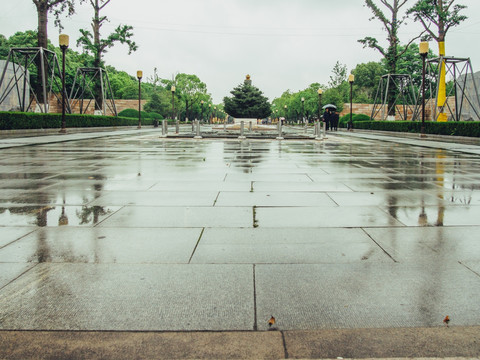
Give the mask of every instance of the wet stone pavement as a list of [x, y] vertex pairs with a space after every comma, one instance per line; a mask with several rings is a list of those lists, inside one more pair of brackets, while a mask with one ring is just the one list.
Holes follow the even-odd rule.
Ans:
[[1, 149], [0, 172], [0, 329], [17, 330], [267, 330], [269, 316], [275, 315], [280, 330], [443, 326], [442, 319], [449, 314], [453, 325], [480, 325], [480, 164], [478, 155], [332, 134], [325, 141], [213, 140], [182, 140], [162, 139], [156, 134], [138, 132], [100, 138]]

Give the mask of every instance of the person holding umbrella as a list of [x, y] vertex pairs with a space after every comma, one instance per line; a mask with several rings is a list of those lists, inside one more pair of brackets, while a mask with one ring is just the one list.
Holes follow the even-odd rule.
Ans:
[[322, 107], [326, 110], [325, 111], [323, 115], [324, 121], [326, 124], [326, 130], [328, 130], [333, 126], [332, 119], [333, 121], [333, 116], [336, 109], [336, 106], [332, 104], [328, 104]]

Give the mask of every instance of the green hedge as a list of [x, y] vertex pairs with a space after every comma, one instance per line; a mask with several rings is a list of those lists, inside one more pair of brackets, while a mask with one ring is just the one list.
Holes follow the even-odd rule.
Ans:
[[[352, 120], [355, 124], [355, 122], [360, 122], [369, 121], [371, 120], [370, 116], [363, 114], [352, 114]], [[339, 119], [339, 127], [347, 128], [347, 123], [350, 119], [350, 114], [346, 114]]]
[[[480, 122], [429, 122], [425, 122], [425, 133], [428, 134], [474, 137], [480, 137]], [[361, 129], [400, 132], [421, 133], [421, 122], [417, 121], [354, 121], [354, 129]]]
[[[125, 109], [121, 111], [118, 115], [121, 117], [135, 118], [138, 119], [138, 110], [129, 108], [130, 109]], [[159, 120], [163, 119], [163, 117], [161, 114], [153, 112], [149, 112], [141, 111], [141, 115], [142, 119], [146, 119], [149, 118]]]
[[[31, 129], [42, 129], [61, 128], [61, 114], [28, 113], [16, 112], [0, 112], [0, 130]], [[66, 114], [66, 124], [67, 128], [84, 127], [102, 127], [125, 126], [131, 126], [138, 125], [138, 119], [122, 117], [85, 115], [73, 114]], [[153, 118], [142, 118], [142, 125], [153, 125]]]

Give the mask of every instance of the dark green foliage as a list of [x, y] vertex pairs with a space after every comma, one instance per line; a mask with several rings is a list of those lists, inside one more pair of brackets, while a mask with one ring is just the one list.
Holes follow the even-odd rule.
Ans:
[[[371, 120], [370, 116], [363, 114], [352, 114], [352, 120], [355, 124], [355, 122], [360, 122], [369, 121]], [[347, 127], [347, 123], [350, 119], [350, 114], [346, 114], [339, 119], [339, 127], [345, 128]]]
[[258, 88], [247, 83], [245, 83], [238, 86], [231, 91], [232, 96], [231, 98], [227, 97], [224, 98], [225, 110], [228, 114], [236, 118], [255, 118], [259, 119], [268, 117], [271, 113], [271, 108], [268, 100]]
[[363, 114], [355, 114], [352, 116], [352, 120], [355, 122], [356, 121], [371, 121], [371, 120], [370, 116]]
[[[119, 117], [134, 118], [138, 119], [138, 110], [128, 108], [130, 109], [125, 109], [118, 113]], [[163, 115], [153, 112], [151, 112], [141, 111], [141, 118], [144, 119], [155, 119], [160, 120], [158, 119], [163, 119]]]
[[[61, 128], [61, 114], [26, 113], [14, 112], [0, 112], [0, 130], [31, 129], [44, 129]], [[128, 126], [133, 126], [138, 124], [138, 116], [136, 119], [124, 117], [101, 116], [70, 114], [66, 116], [66, 124], [67, 128], [86, 127], [105, 127]], [[153, 125], [153, 118], [142, 118], [142, 125]]]
[[[446, 135], [472, 137], [480, 137], [480, 122], [425, 122], [425, 133], [428, 134]], [[403, 132], [420, 133], [421, 129], [421, 122], [415, 121], [354, 121], [354, 129], [362, 129], [386, 131]]]

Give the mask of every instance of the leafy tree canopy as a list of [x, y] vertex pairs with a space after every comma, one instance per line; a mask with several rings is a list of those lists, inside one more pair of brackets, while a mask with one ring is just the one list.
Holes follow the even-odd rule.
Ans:
[[236, 87], [231, 91], [232, 97], [224, 97], [225, 110], [228, 114], [236, 118], [257, 118], [259, 119], [268, 117], [271, 113], [271, 107], [269, 101], [258, 88], [246, 82]]

